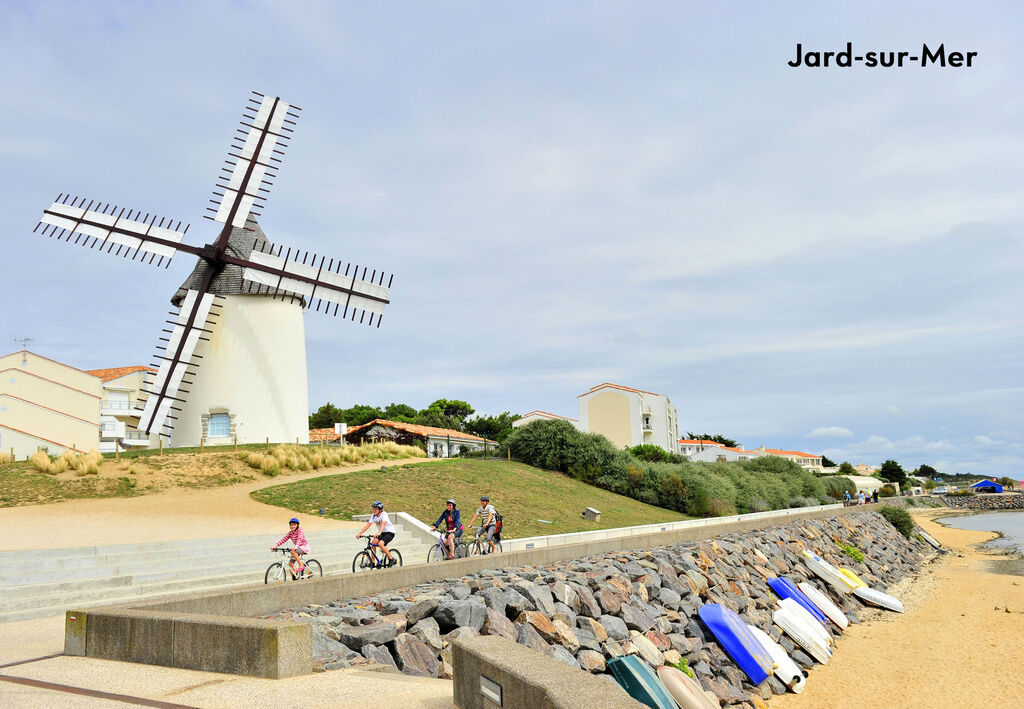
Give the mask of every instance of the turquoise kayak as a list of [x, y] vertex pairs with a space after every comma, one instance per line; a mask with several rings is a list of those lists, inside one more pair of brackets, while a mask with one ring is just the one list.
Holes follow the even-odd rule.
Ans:
[[635, 655], [612, 658], [607, 665], [616, 681], [631, 697], [653, 709], [678, 709], [678, 704], [652, 669]]

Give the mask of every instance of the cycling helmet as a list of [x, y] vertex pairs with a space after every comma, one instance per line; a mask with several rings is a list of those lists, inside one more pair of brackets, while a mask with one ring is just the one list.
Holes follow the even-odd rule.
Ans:
[[292, 518], [289, 520], [289, 524], [293, 523], [298, 524], [299, 524], [299, 520], [296, 518]]
[[457, 506], [457, 504], [455, 500], [453, 499], [448, 499], [446, 502], [446, 504], [452, 504], [453, 506]]
[[376, 501], [372, 503], [372, 508], [377, 509], [383, 509], [383, 503], [379, 501]]
[[489, 497], [486, 495], [482, 495], [480, 498], [481, 501], [489, 502]]

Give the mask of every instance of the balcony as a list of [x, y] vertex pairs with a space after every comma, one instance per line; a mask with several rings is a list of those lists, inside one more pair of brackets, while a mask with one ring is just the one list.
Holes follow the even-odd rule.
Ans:
[[123, 422], [115, 421], [113, 422], [101, 422], [100, 427], [100, 438], [105, 440], [120, 439], [125, 436], [125, 425]]
[[127, 401], [120, 401], [102, 400], [100, 406], [100, 414], [103, 415], [124, 417], [130, 415], [131, 407], [131, 403]]
[[121, 442], [123, 446], [144, 447], [148, 447], [150, 440], [148, 435], [141, 431], [131, 430], [127, 430]]

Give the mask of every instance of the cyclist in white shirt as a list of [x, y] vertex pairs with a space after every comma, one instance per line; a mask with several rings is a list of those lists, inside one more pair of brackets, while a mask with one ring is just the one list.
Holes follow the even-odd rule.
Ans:
[[490, 504], [489, 496], [483, 495], [480, 499], [481, 506], [478, 508], [467, 526], [471, 528], [475, 520], [479, 517], [481, 518], [481, 527], [477, 534], [478, 537], [485, 534], [490, 547], [490, 552], [495, 552], [495, 547], [493, 536], [495, 532], [496, 520], [496, 508]]
[[371, 545], [377, 546], [384, 554], [387, 558], [386, 566], [393, 566], [397, 563], [386, 546], [395, 536], [395, 528], [386, 512], [382, 502], [377, 501], [372, 504], [373, 514], [370, 519], [362, 529], [356, 535], [357, 540], [372, 524], [378, 524], [378, 532], [371, 541]]

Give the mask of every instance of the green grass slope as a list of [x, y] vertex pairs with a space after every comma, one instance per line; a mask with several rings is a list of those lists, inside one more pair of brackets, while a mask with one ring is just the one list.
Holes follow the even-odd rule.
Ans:
[[[506, 538], [573, 532], [689, 519], [679, 513], [653, 506], [588, 485], [561, 473], [542, 470], [521, 463], [489, 460], [451, 459], [444, 461], [387, 466], [387, 470], [362, 471], [328, 476], [265, 488], [251, 493], [255, 500], [307, 514], [316, 514], [320, 508], [326, 508], [328, 517], [349, 520], [356, 514], [368, 514], [373, 500], [383, 500], [389, 511], [405, 511], [430, 525], [439, 516], [448, 497], [457, 499], [466, 525], [479, 503], [479, 495], [488, 494], [504, 520]], [[601, 522], [586, 521], [580, 514], [587, 505], [602, 511]]]

